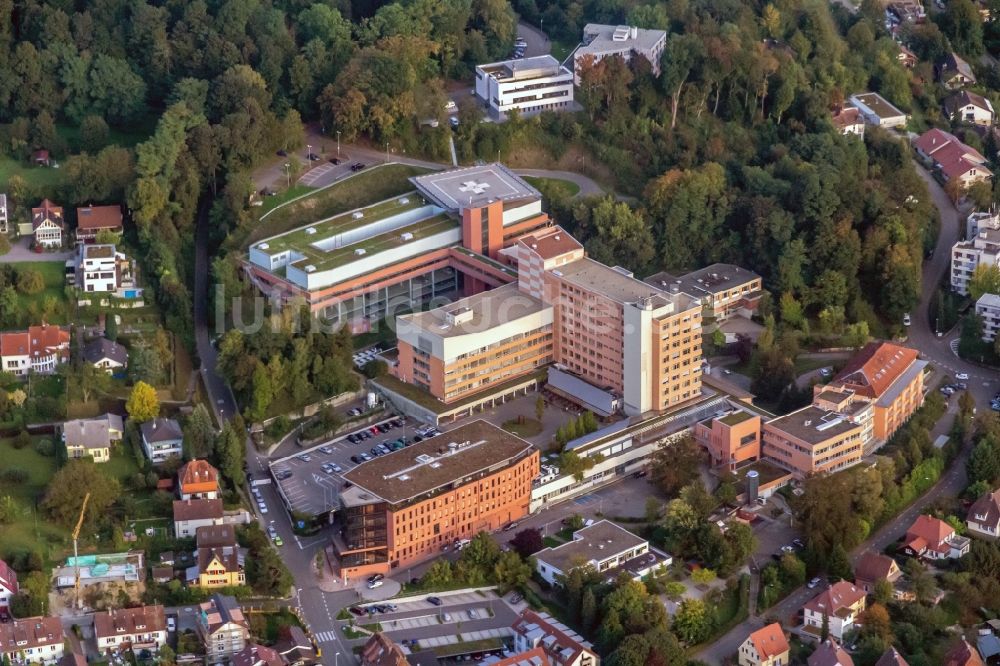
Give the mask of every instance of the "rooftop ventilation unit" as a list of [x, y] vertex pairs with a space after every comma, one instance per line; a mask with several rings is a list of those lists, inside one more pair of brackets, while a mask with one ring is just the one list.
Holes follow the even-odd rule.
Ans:
[[354, 213], [353, 212], [352, 216], [354, 220], [360, 219], [364, 217], [364, 213], [362, 211], [358, 211]]
[[308, 235], [314, 235], [318, 232], [317, 231], [314, 227], [308, 227], [304, 232]]
[[401, 241], [406, 242], [413, 240], [414, 236], [411, 232], [404, 232], [400, 237]]
[[408, 475], [404, 474], [403, 474], [399, 476], [398, 475], [397, 480], [404, 481], [411, 479]]
[[312, 273], [316, 271], [316, 267], [315, 266], [310, 264], [310, 265], [305, 266], [304, 270], [308, 273]]
[[354, 252], [355, 256], [362, 256], [366, 254], [366, 250], [363, 248], [356, 248]]
[[410, 201], [408, 197], [403, 197], [398, 200], [398, 203], [402, 205], [406, 205], [410, 203]]
[[437, 462], [433, 462], [435, 463], [431, 463], [430, 466], [432, 468], [440, 468], [441, 466], [441, 464]]
[[426, 454], [419, 454], [415, 459], [418, 463], [425, 464], [429, 463], [433, 461], [432, 457]]
[[258, 245], [258, 249], [262, 250], [266, 250], [270, 248], [269, 247], [268, 243], [261, 243]]

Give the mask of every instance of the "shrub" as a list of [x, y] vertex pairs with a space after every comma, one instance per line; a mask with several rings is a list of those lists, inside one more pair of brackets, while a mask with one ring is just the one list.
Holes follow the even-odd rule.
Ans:
[[11, 444], [17, 449], [22, 449], [26, 447], [30, 444], [30, 437], [27, 431], [22, 429], [14, 439]]
[[13, 467], [3, 471], [0, 475], [0, 477], [5, 483], [20, 484], [28, 480], [29, 476], [27, 470], [20, 468]]
[[51, 457], [55, 452], [55, 447], [52, 441], [48, 439], [41, 439], [35, 443], [34, 450], [40, 455], [47, 457]]

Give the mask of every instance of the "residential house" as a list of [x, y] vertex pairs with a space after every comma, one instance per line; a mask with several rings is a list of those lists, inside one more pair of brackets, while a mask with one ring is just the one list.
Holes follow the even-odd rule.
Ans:
[[855, 586], [863, 590], [867, 593], [873, 593], [877, 581], [886, 580], [890, 583], [894, 583], [901, 577], [902, 573], [898, 565], [894, 559], [882, 554], [871, 552], [864, 552], [854, 568], [855, 576]]
[[39, 206], [31, 209], [31, 228], [36, 244], [47, 249], [57, 249], [62, 247], [62, 238], [65, 227], [63, 208], [54, 204], [46, 198]]
[[514, 652], [523, 653], [540, 647], [549, 658], [556, 661], [561, 666], [600, 666], [600, 658], [593, 649], [591, 644], [571, 629], [547, 614], [524, 609], [512, 625], [514, 642]]
[[866, 607], [866, 594], [864, 590], [844, 581], [835, 583], [805, 604], [803, 608], [804, 627], [807, 632], [819, 634], [823, 626], [825, 617], [829, 630], [829, 635], [841, 642], [847, 633], [854, 628]]
[[964, 90], [952, 93], [944, 102], [944, 111], [948, 118], [961, 122], [984, 126], [989, 126], [993, 124], [994, 112], [991, 102], [979, 94]]
[[979, 498], [969, 509], [967, 516], [967, 527], [971, 533], [989, 537], [995, 537], [1000, 536], [1000, 488]]
[[967, 62], [952, 51], [942, 58], [935, 66], [935, 74], [939, 82], [949, 89], [954, 90], [977, 83], [971, 67]]
[[205, 460], [195, 459], [183, 465], [178, 471], [179, 491], [181, 500], [200, 499], [214, 499], [219, 497], [219, 477], [218, 470]]
[[995, 340], [997, 335], [1000, 330], [1000, 295], [996, 294], [984, 293], [977, 301], [975, 305], [976, 314], [981, 318], [984, 324], [983, 333], [983, 340], [991, 342]]
[[7, 660], [13, 664], [52, 664], [61, 660], [64, 654], [64, 637], [61, 619], [57, 617], [31, 617], [0, 624], [0, 660]]
[[400, 646], [382, 632], [375, 632], [368, 640], [363, 647], [359, 655], [361, 666], [410, 666], [407, 656]]
[[123, 228], [122, 222], [123, 218], [120, 205], [113, 205], [95, 206], [77, 207], [77, 221], [76, 236], [77, 242], [95, 242], [98, 232], [105, 231], [121, 235]]
[[926, 515], [920, 515], [906, 532], [903, 542], [904, 550], [907, 554], [932, 560], [959, 558], [965, 555], [969, 552], [971, 542], [968, 538], [957, 535], [953, 527], [942, 520]]
[[154, 582], [161, 583], [167, 583], [174, 579], [175, 576], [173, 566], [153, 566], [151, 569], [151, 577]]
[[944, 660], [941, 666], [984, 666], [984, 663], [977, 651], [963, 638], [944, 655]]
[[27, 331], [9, 332], [0, 333], [0, 368], [16, 376], [25, 376], [30, 372], [41, 374], [53, 374], [59, 364], [69, 362], [70, 352], [70, 334], [68, 329], [44, 324], [40, 326], [30, 326]]
[[285, 661], [277, 650], [254, 643], [250, 643], [241, 651], [233, 655], [231, 660], [232, 666], [286, 666]]
[[180, 426], [176, 420], [158, 417], [142, 424], [140, 428], [144, 450], [147, 456], [154, 465], [166, 462], [170, 457], [182, 457], [183, 433]]
[[17, 575], [15, 571], [4, 561], [0, 559], [0, 620], [6, 619], [11, 616], [10, 608], [12, 599], [19, 591]]
[[197, 629], [205, 647], [207, 663], [215, 663], [229, 658], [245, 649], [250, 639], [250, 631], [248, 622], [235, 598], [214, 593], [210, 600], [200, 605]]
[[967, 187], [977, 182], [992, 179], [992, 174], [986, 164], [986, 158], [975, 149], [965, 144], [952, 134], [936, 127], [923, 134], [913, 142], [913, 146], [920, 157], [929, 162], [934, 169], [938, 170], [946, 181], [957, 179], [963, 186]]
[[301, 628], [294, 625], [288, 628], [288, 637], [282, 639], [274, 646], [288, 666], [308, 666], [319, 662], [315, 647]]
[[908, 121], [906, 114], [876, 92], [867, 92], [853, 95], [849, 98], [851, 102], [860, 111], [866, 123], [875, 126], [887, 128], [905, 127]]
[[98, 650], [102, 653], [111, 652], [119, 652], [127, 650], [148, 650], [154, 652], [167, 643], [167, 631], [164, 607], [160, 605], [142, 606], [142, 607], [111, 610], [93, 613], [94, 634]]
[[982, 231], [987, 229], [1000, 230], [1000, 212], [991, 210], [987, 211], [974, 211], [969, 214], [966, 219], [966, 225], [965, 238], [969, 239], [974, 238]]
[[32, 163], [38, 166], [50, 166], [51, 161], [50, 152], [46, 149], [38, 149], [32, 152], [31, 159]]
[[819, 644], [819, 645], [807, 659], [808, 666], [854, 666], [853, 660], [844, 648], [836, 641], [832, 639], [827, 639]]
[[231, 587], [245, 584], [244, 553], [240, 548], [237, 541], [235, 526], [228, 524], [197, 527], [196, 532], [197, 549], [195, 553], [196, 564], [187, 570], [187, 581], [189, 585], [205, 588]]
[[856, 107], [850, 104], [836, 107], [832, 110], [831, 120], [834, 128], [843, 135], [849, 135], [864, 136], [865, 122], [860, 110]]
[[924, 22], [926, 18], [926, 13], [921, 0], [890, 0], [886, 6], [886, 17], [895, 27], [905, 23], [914, 24], [919, 24]]
[[619, 25], [586, 24], [583, 30], [582, 41], [572, 55], [574, 65], [573, 70], [576, 74], [576, 86], [581, 84], [579, 73], [583, 68], [584, 63], [591, 62], [595, 64], [607, 57], [617, 56], [628, 62], [634, 56], [643, 56], [648, 62], [654, 77], [659, 77], [661, 70], [661, 56], [665, 48], [667, 33], [662, 30], [641, 29], [635, 26]]
[[134, 269], [131, 261], [124, 253], [117, 251], [116, 246], [109, 244], [82, 244], [79, 248], [77, 261], [78, 269], [77, 284], [87, 293], [117, 293], [121, 288], [134, 286]]
[[78, 419], [65, 422], [62, 427], [62, 440], [66, 448], [68, 458], [73, 459], [91, 457], [96, 464], [110, 461], [112, 447], [121, 441], [123, 434], [123, 425], [121, 416], [113, 414], [106, 414], [101, 417], [90, 419]]
[[10, 232], [8, 212], [7, 195], [4, 193], [0, 193], [0, 233], [5, 235]]
[[874, 665], [876, 666], [910, 666], [895, 647], [891, 647], [885, 651]]
[[113, 374], [117, 371], [127, 367], [128, 359], [128, 352], [124, 346], [101, 336], [85, 344], [82, 351], [83, 358], [87, 363], [104, 370], [109, 374]]
[[206, 526], [219, 525], [223, 524], [224, 516], [224, 507], [221, 499], [195, 499], [193, 500], [176, 500], [173, 504], [173, 514], [175, 533], [176, 538], [189, 538], [195, 536], [197, 528]]
[[750, 634], [740, 647], [738, 653], [738, 666], [787, 666], [789, 662], [789, 644], [782, 629], [780, 623], [774, 622]]
[[636, 580], [647, 574], [653, 568], [670, 564], [650, 551], [648, 542], [629, 531], [607, 520], [601, 520], [588, 527], [581, 528], [574, 533], [572, 540], [559, 546], [546, 548], [534, 555], [538, 574], [550, 584], [560, 584], [561, 578], [578, 566], [591, 565], [599, 573], [612, 577], [622, 571], [627, 571]]
[[955, 243], [951, 250], [951, 284], [952, 290], [962, 295], [968, 295], [968, 285], [976, 269], [981, 265], [989, 267], [1000, 266], [1000, 230], [984, 228], [968, 240]]
[[919, 60], [915, 53], [904, 45], [899, 43], [899, 50], [897, 54], [897, 61], [903, 66], [909, 69], [915, 67]]

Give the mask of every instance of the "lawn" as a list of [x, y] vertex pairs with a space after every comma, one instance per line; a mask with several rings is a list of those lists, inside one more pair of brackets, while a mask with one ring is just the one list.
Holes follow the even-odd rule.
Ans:
[[524, 417], [522, 422], [517, 418], [511, 419], [503, 423], [502, 428], [507, 431], [520, 437], [524, 438], [536, 436], [542, 432], [543, 427], [540, 421], [532, 418]]
[[11, 177], [15, 175], [20, 176], [31, 187], [33, 192], [48, 196], [55, 196], [55, 191], [61, 187], [65, 180], [64, 173], [59, 169], [37, 166], [32, 166], [27, 163], [5, 156], [0, 156], [0, 183], [6, 184]]
[[413, 176], [426, 173], [427, 169], [399, 164], [388, 164], [371, 168], [328, 187], [317, 191], [312, 195], [280, 208], [276, 208], [243, 239], [245, 245], [337, 214], [381, 201], [413, 189], [408, 179]]
[[300, 196], [313, 192], [316, 188], [303, 185], [294, 185], [293, 187], [273, 196], [269, 196], [264, 198], [260, 211], [262, 215], [277, 207], [286, 203]]
[[525, 176], [524, 178], [527, 182], [541, 191], [546, 199], [562, 199], [575, 197], [580, 191], [580, 185], [570, 181], [552, 178], [535, 177]]
[[[37, 261], [16, 264], [18, 270], [36, 270], [42, 274], [45, 286], [41, 292], [31, 295], [18, 294], [18, 301], [21, 312], [28, 315], [34, 323], [45, 319], [48, 324], [67, 324], [70, 320], [70, 303], [66, 300], [65, 287], [65, 267], [63, 261]], [[45, 304], [48, 299], [54, 299], [55, 308], [46, 313]]]
[[22, 483], [2, 482], [1, 495], [8, 495], [15, 499], [22, 510], [22, 515], [12, 523], [0, 527], [0, 557], [7, 557], [11, 553], [19, 551], [37, 551], [43, 553], [47, 559], [54, 560], [63, 555], [68, 533], [48, 521], [45, 516], [38, 515], [36, 506], [57, 468], [56, 458], [43, 456], [35, 451], [33, 444], [41, 438], [35, 438], [30, 446], [20, 449], [14, 448], [12, 439], [0, 439], [0, 457], [4, 462], [3, 469], [23, 469], [29, 477]]

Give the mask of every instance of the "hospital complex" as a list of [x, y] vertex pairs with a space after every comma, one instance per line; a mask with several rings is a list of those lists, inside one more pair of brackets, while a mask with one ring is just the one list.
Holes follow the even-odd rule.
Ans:
[[742, 316], [748, 325], [762, 292], [760, 277], [745, 269], [720, 263], [680, 277], [661, 272], [642, 281], [625, 268], [603, 264], [587, 256], [585, 248], [542, 210], [542, 194], [503, 165], [491, 164], [414, 176], [412, 192], [258, 242], [250, 246], [244, 269], [257, 288], [274, 299], [304, 301], [316, 315], [363, 332], [387, 317], [395, 322], [398, 347], [383, 354], [390, 374], [372, 383], [398, 411], [435, 423], [462, 417], [541, 386], [595, 413], [605, 423], [598, 431], [568, 443], [566, 448], [597, 460], [580, 481], [540, 462], [538, 451], [526, 441], [484, 421], [474, 421], [347, 471], [336, 514], [341, 527], [333, 543], [345, 578], [381, 572], [427, 559], [455, 540], [502, 527], [547, 504], [642, 468], [653, 450], [689, 432], [702, 444], [714, 466], [732, 470], [759, 463], [776, 466], [790, 477], [840, 469], [856, 463], [886, 441], [923, 401], [925, 365], [913, 350], [888, 343], [868, 344], [828, 384], [816, 387], [812, 405], [775, 419], [711, 379], [703, 386], [702, 317], [717, 325]]

